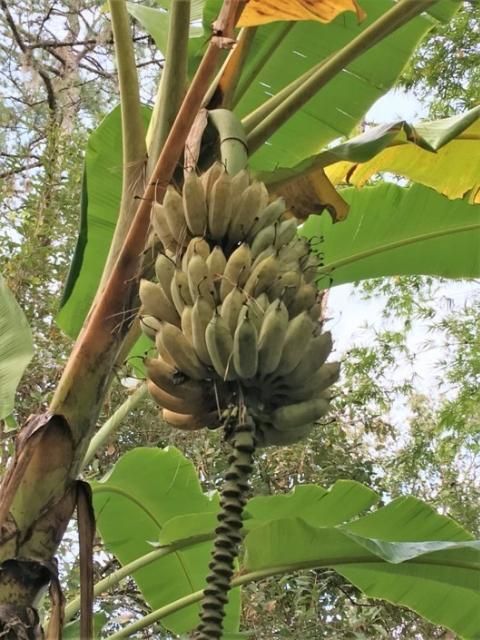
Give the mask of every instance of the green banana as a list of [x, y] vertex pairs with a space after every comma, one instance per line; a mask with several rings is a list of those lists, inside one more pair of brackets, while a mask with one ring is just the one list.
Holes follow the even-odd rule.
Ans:
[[299, 269], [299, 261], [309, 254], [309, 243], [303, 238], [299, 237], [295, 237], [288, 243], [279, 248], [278, 253], [279, 258], [286, 266], [295, 265], [295, 268]]
[[180, 246], [186, 246], [190, 238], [187, 227], [184, 213], [182, 197], [173, 186], [169, 185], [167, 188], [163, 201], [163, 208], [167, 224], [170, 232]]
[[268, 423], [261, 426], [257, 433], [257, 447], [278, 446], [285, 446], [293, 444], [307, 437], [311, 432], [314, 427], [314, 423], [310, 423], [296, 427], [295, 429], [284, 431], [277, 430], [274, 425]]
[[199, 400], [204, 394], [204, 388], [200, 382], [192, 380], [186, 380], [184, 375], [173, 366], [159, 357], [160, 358], [146, 358], [144, 362], [148, 378], [156, 385], [169, 394], [188, 400]]
[[206, 411], [204, 399], [202, 396], [196, 397], [193, 395], [187, 399], [179, 396], [171, 394], [155, 384], [152, 380], [147, 380], [147, 389], [158, 405], [164, 408], [175, 412], [184, 413], [187, 411], [192, 411], [192, 413], [202, 413]]
[[207, 241], [202, 237], [195, 237], [190, 240], [184, 253], [182, 259], [182, 269], [186, 272], [188, 268], [188, 264], [193, 255], [201, 255], [205, 260], [209, 257], [210, 251], [210, 247]]
[[155, 202], [152, 207], [151, 216], [151, 222], [154, 232], [160, 240], [163, 245], [165, 250], [175, 255], [179, 247], [177, 241], [171, 233], [168, 226], [164, 207], [160, 204]]
[[233, 349], [233, 339], [229, 329], [223, 318], [216, 312], [215, 312], [207, 326], [205, 333], [206, 346], [213, 366], [217, 374], [224, 380], [231, 380], [235, 379], [235, 371], [231, 361]]
[[276, 238], [277, 228], [277, 224], [273, 224], [268, 226], [261, 230], [253, 240], [251, 246], [252, 258], [255, 260], [259, 254], [269, 247], [274, 247]]
[[205, 196], [208, 202], [208, 199], [215, 183], [220, 176], [225, 173], [225, 169], [223, 165], [219, 162], [214, 162], [202, 175], [200, 179], [201, 181]]
[[218, 244], [212, 250], [206, 260], [207, 265], [210, 276], [213, 282], [220, 282], [221, 276], [223, 275], [226, 265], [227, 261], [222, 249]]
[[293, 371], [303, 358], [311, 343], [314, 325], [312, 321], [306, 312], [303, 312], [290, 321], [287, 330], [284, 344], [279, 364], [274, 374], [276, 376], [285, 376]]
[[189, 289], [192, 300], [196, 300], [199, 295], [209, 299], [213, 307], [215, 304], [215, 293], [213, 284], [206, 261], [201, 255], [196, 254], [191, 257], [187, 269], [187, 274]]
[[220, 284], [220, 298], [223, 301], [228, 293], [237, 286], [243, 286], [248, 276], [252, 260], [250, 246], [246, 243], [242, 243], [239, 247], [235, 249], [228, 259], [225, 267], [223, 279]]
[[266, 291], [271, 287], [278, 275], [280, 266], [278, 260], [275, 256], [270, 256], [258, 264], [251, 272], [244, 286], [245, 293], [255, 297]]
[[305, 282], [310, 283], [314, 281], [316, 277], [319, 266], [319, 261], [318, 257], [310, 253], [301, 263], [302, 267], [302, 272]]
[[249, 379], [254, 377], [257, 371], [258, 363], [258, 355], [257, 332], [255, 325], [250, 318], [249, 310], [247, 307], [245, 312], [240, 315], [233, 339], [233, 364], [238, 377], [242, 379]]
[[212, 362], [206, 344], [206, 329], [214, 313], [214, 310], [209, 301], [201, 296], [198, 296], [192, 308], [192, 341], [196, 352], [201, 361], [207, 365], [211, 366]]
[[183, 333], [189, 341], [193, 343], [192, 334], [192, 306], [185, 306], [182, 312], [181, 319], [181, 329]]
[[268, 308], [269, 302], [268, 296], [264, 293], [255, 298], [251, 297], [246, 303], [245, 307], [249, 309], [249, 313], [250, 319], [254, 324], [257, 330], [257, 334], [260, 333], [266, 309]]
[[288, 306], [290, 317], [297, 315], [303, 311], [310, 310], [315, 303], [318, 291], [312, 284], [303, 283], [298, 288], [292, 300]]
[[244, 190], [239, 199], [235, 202], [234, 207], [235, 207], [227, 233], [230, 245], [233, 246], [237, 243], [245, 240], [256, 218], [265, 207], [268, 200], [268, 193], [263, 183], [258, 182], [254, 182]]
[[276, 299], [270, 304], [265, 313], [259, 336], [258, 344], [259, 350], [259, 371], [263, 376], [271, 373], [277, 369], [280, 361], [288, 327], [288, 311], [283, 301]]
[[232, 196], [232, 180], [222, 167], [222, 170], [214, 184], [208, 196], [208, 227], [210, 236], [217, 241], [221, 241], [226, 236], [227, 230], [231, 220], [233, 203]]
[[242, 307], [246, 300], [246, 297], [244, 293], [239, 287], [234, 287], [227, 295], [223, 301], [220, 309], [220, 313], [230, 330], [232, 335], [234, 334]]
[[258, 214], [257, 218], [248, 233], [247, 239], [249, 242], [253, 241], [259, 232], [266, 227], [276, 223], [281, 219], [286, 210], [285, 202], [283, 198], [278, 198], [271, 202]]
[[294, 430], [307, 424], [316, 421], [327, 413], [329, 408], [329, 402], [323, 398], [317, 398], [306, 401], [283, 406], [275, 410], [272, 415], [272, 421], [278, 431], [287, 431]]
[[204, 364], [200, 361], [191, 342], [186, 337], [179, 328], [165, 322], [157, 334], [156, 341], [158, 352], [166, 352], [169, 357], [168, 359], [174, 363], [178, 370], [194, 380], [204, 380], [208, 375], [208, 371]]
[[140, 318], [140, 327], [143, 333], [148, 337], [154, 341], [157, 333], [161, 327], [161, 321], [154, 316], [150, 315], [141, 315]]
[[289, 388], [298, 387], [303, 387], [323, 364], [326, 360], [332, 349], [332, 340], [331, 333], [327, 331], [313, 338], [310, 343], [309, 347], [303, 359], [291, 373], [286, 380], [286, 384]]
[[272, 284], [268, 291], [269, 296], [273, 299], [280, 298], [284, 301], [286, 305], [289, 305], [294, 298], [300, 285], [301, 277], [297, 270], [290, 270], [279, 274], [278, 276]]
[[176, 269], [171, 280], [171, 297], [174, 305], [179, 315], [181, 315], [185, 306], [187, 305], [192, 306], [193, 301], [189, 291], [189, 285], [187, 276], [181, 269]]
[[139, 297], [146, 315], [154, 316], [160, 320], [164, 320], [170, 323], [180, 325], [180, 318], [174, 306], [159, 284], [153, 283], [145, 279], [141, 279], [139, 289]]
[[250, 176], [247, 170], [244, 169], [236, 173], [231, 179], [232, 189], [231, 194], [232, 202], [236, 204], [242, 195], [250, 185]]
[[297, 222], [296, 218], [290, 218], [283, 221], [279, 224], [275, 242], [275, 247], [278, 249], [289, 243], [296, 235], [297, 231]]
[[340, 364], [337, 362], [330, 362], [322, 365], [310, 378], [302, 387], [294, 387], [288, 390], [288, 397], [294, 401], [306, 401], [311, 398], [318, 396], [338, 380], [340, 373]]
[[159, 252], [155, 262], [155, 271], [158, 282], [168, 299], [172, 302], [171, 291], [171, 281], [176, 268], [174, 261], [164, 254]]
[[183, 202], [184, 216], [189, 230], [193, 236], [203, 236], [207, 228], [207, 208], [205, 194], [201, 180], [193, 170], [185, 175], [183, 187]]

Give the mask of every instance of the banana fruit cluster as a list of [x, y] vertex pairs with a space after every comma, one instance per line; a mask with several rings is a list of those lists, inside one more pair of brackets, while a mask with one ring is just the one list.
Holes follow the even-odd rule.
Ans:
[[319, 333], [320, 305], [313, 282], [318, 265], [307, 241], [298, 237], [296, 220], [285, 216], [285, 203], [281, 198], [271, 201], [265, 185], [252, 180], [245, 170], [231, 177], [220, 164], [215, 164], [200, 177], [193, 173], [187, 174], [181, 194], [169, 185], [162, 204], [154, 203], [152, 210], [152, 226], [163, 247], [155, 262], [156, 282], [141, 280], [139, 293], [142, 306], [142, 330], [155, 341], [158, 357], [146, 359], [149, 392], [163, 409], [163, 419], [176, 428], [188, 430], [219, 426], [224, 410], [235, 403], [244, 402], [255, 421], [257, 445], [289, 444], [307, 436], [316, 421], [328, 411], [328, 387], [338, 379], [339, 364], [325, 362], [332, 348], [331, 333]]

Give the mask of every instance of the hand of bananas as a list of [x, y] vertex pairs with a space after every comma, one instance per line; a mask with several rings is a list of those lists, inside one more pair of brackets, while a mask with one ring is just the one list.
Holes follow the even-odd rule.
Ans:
[[325, 363], [332, 346], [330, 332], [321, 334], [318, 322], [320, 307], [313, 282], [318, 264], [307, 241], [297, 236], [295, 219], [286, 218], [283, 199], [270, 200], [265, 185], [251, 180], [246, 170], [230, 177], [220, 164], [215, 164], [200, 177], [193, 173], [187, 174], [181, 195], [170, 185], [162, 203], [152, 205], [152, 227], [165, 249], [157, 258], [155, 267], [157, 282], [141, 280], [142, 328], [156, 343], [158, 358], [146, 360], [149, 391], [163, 410], [164, 420], [176, 428], [189, 430], [218, 425], [223, 411], [240, 399], [244, 400], [256, 424], [258, 446], [293, 443], [308, 434], [316, 421], [328, 411], [328, 387], [338, 379], [339, 363]]

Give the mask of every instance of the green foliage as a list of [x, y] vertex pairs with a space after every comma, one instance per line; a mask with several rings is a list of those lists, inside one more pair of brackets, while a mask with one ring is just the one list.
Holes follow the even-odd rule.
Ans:
[[[139, 21], [143, 28], [151, 35], [160, 51], [165, 52], [167, 48], [169, 19], [169, 14], [164, 10], [170, 7], [167, 2], [163, 10], [130, 2], [127, 2], [127, 7], [130, 14]], [[201, 11], [195, 11], [195, 5], [191, 14], [192, 25], [190, 31], [190, 38], [197, 38], [204, 34], [202, 27], [195, 24], [201, 16]], [[198, 5], [204, 3], [195, 3]]]
[[[122, 145], [120, 108], [116, 107], [102, 122], [89, 138], [86, 153], [82, 195], [80, 231], [74, 256], [57, 320], [58, 324], [67, 335], [74, 337], [78, 334], [92, 302], [101, 276], [112, 238], [118, 214], [122, 185]], [[145, 107], [143, 113], [146, 130], [151, 111]]]
[[[478, 581], [478, 562], [480, 558], [480, 545], [461, 526], [414, 498], [403, 497], [359, 518], [378, 498], [373, 491], [354, 482], [341, 481], [328, 492], [316, 486], [297, 487], [291, 494], [253, 498], [247, 505], [245, 553], [241, 574], [252, 572], [252, 579], [305, 568], [333, 568], [370, 596], [409, 606], [435, 622], [451, 628], [468, 638], [474, 638], [480, 631]], [[106, 543], [124, 564], [149, 551], [146, 541], [159, 538], [161, 543], [174, 545], [172, 553], [135, 573], [135, 578], [150, 604], [155, 608], [172, 601], [201, 588], [210, 545], [198, 541], [197, 536], [208, 533], [218, 503], [202, 494], [192, 465], [175, 449], [157, 450], [143, 448], [134, 450], [122, 457], [106, 481], [94, 486], [95, 506], [99, 527]], [[166, 627], [187, 632], [196, 620], [179, 604], [179, 611], [164, 620]], [[188, 575], [188, 580], [181, 586], [181, 575]], [[438, 600], [450, 602], [439, 608]], [[160, 574], [164, 577], [160, 584], [156, 577]]]
[[[115, 99], [114, 76], [109, 65], [111, 39], [96, 2], [85, 2], [81, 19], [68, 3], [56, 0], [53, 21], [65, 20], [60, 47], [39, 46], [53, 35], [43, 7], [21, 0], [15, 6], [19, 24], [29, 24], [32, 32], [20, 31], [32, 51], [25, 57], [9, 45], [2, 25], [1, 68], [26, 69], [33, 78], [19, 95], [20, 77], [5, 71], [9, 94], [0, 105], [0, 119], [12, 128], [2, 128], [2, 227], [8, 231], [0, 237], [0, 254], [12, 259], [5, 276], [33, 326], [38, 354], [20, 389], [22, 414], [47, 398], [65, 358], [66, 343], [51, 320], [72, 250], [82, 181], [80, 156], [89, 127], [94, 127]], [[389, 377], [406, 351], [404, 333], [393, 329], [373, 335], [370, 346], [356, 346], [349, 351], [342, 384], [335, 401], [336, 414], [301, 445], [266, 452], [258, 459], [254, 493], [282, 493], [299, 484], [332, 484], [339, 478], [354, 478], [376, 489], [386, 499], [409, 492], [432, 502], [443, 513], [452, 514], [473, 531], [480, 532], [478, 509], [478, 342], [478, 304], [437, 324], [450, 350], [442, 369], [449, 393], [444, 402], [414, 394], [411, 385], [391, 384]], [[359, 638], [439, 637], [444, 633], [404, 610], [367, 599], [338, 573], [322, 568], [285, 575], [243, 588], [245, 625], [254, 630], [254, 637]], [[276, 135], [273, 146], [265, 145], [255, 160], [260, 168], [295, 164], [333, 139], [349, 133], [369, 105], [391, 85], [415, 41], [432, 22], [422, 17], [362, 58], [325, 89]], [[126, 558], [148, 552], [160, 545], [208, 531], [213, 517], [212, 503], [202, 495], [196, 477], [185, 493], [175, 494], [173, 487], [184, 475], [184, 466], [169, 467], [168, 492], [159, 496], [156, 465], [150, 477], [142, 462], [126, 471], [127, 480], [96, 496], [103, 506], [97, 515], [112, 549]], [[308, 525], [298, 524], [299, 537], [326, 526], [337, 536], [336, 525], [355, 516], [372, 502], [372, 490], [347, 481], [327, 492], [319, 487], [300, 486], [292, 495], [256, 497], [249, 502], [251, 535], [275, 525], [257, 522], [261, 516], [308, 517]], [[171, 432], [159, 422], [156, 410], [147, 402], [132, 415], [117, 439], [101, 452], [90, 470], [91, 476], [108, 468], [122, 452], [137, 443], [178, 444], [200, 470], [204, 489], [217, 488], [225, 469], [225, 448], [218, 433], [180, 434]], [[283, 59], [271, 56], [239, 107], [255, 105], [362, 29], [346, 16], [327, 26], [311, 25], [297, 25], [282, 40]], [[452, 103], [471, 106], [476, 71], [471, 64], [476, 22], [465, 23], [465, 55], [441, 56], [449, 32], [432, 41], [437, 51], [428, 73]], [[88, 238], [81, 277], [87, 275], [81, 295], [73, 289], [68, 321], [75, 335], [97, 285], [103, 247], [88, 254], [103, 233], [103, 207], [99, 207], [87, 226], [98, 230]], [[171, 559], [173, 578], [168, 585], [162, 568], [150, 577], [151, 592], [142, 585], [147, 600], [161, 586], [169, 589], [181, 574], [186, 585], [199, 566], [197, 553], [210, 547], [204, 542], [189, 549], [176, 550]], [[400, 278], [391, 285], [390, 297], [407, 330], [419, 314], [418, 301], [424, 290], [423, 281], [411, 278], [404, 287]], [[147, 611], [142, 597], [130, 580], [102, 601], [112, 626], [116, 624], [115, 612], [130, 609], [139, 617]], [[145, 36], [135, 29], [136, 50], [142, 69], [142, 92], [148, 100], [156, 81], [158, 58], [150, 56]], [[380, 564], [403, 547], [373, 544], [342, 533], [342, 540], [363, 553], [379, 554]], [[45, 97], [45, 89], [35, 72], [36, 64], [48, 69], [55, 81], [57, 108], [54, 127]], [[389, 410], [399, 393], [412, 410], [403, 431], [389, 422]], [[116, 182], [111, 175], [120, 176], [120, 155], [100, 166], [98, 196]], [[282, 29], [278, 26], [259, 29], [251, 59], [258, 62], [262, 51]], [[446, 269], [467, 263], [465, 243], [441, 250]], [[149, 511], [136, 532], [137, 514], [143, 512], [130, 480], [138, 481], [149, 494]], [[111, 412], [124, 388], [116, 386], [106, 401], [105, 414]], [[393, 2], [366, 0], [371, 18]], [[114, 563], [102, 554], [95, 564], [99, 576]], [[378, 582], [385, 589], [392, 587], [391, 572], [386, 570]], [[455, 7], [456, 3], [443, 1], [433, 6], [432, 13]], [[422, 317], [427, 320], [437, 307], [422, 302]], [[380, 189], [368, 205], [384, 210]], [[459, 73], [449, 78], [443, 63], [455, 63]], [[361, 571], [348, 576], [368, 591]], [[64, 46], [75, 38], [95, 41], [86, 45]], [[171, 633], [154, 626], [153, 636], [172, 638]], [[194, 516], [183, 510], [192, 508], [191, 494], [198, 497]], [[460, 65], [464, 60], [468, 65], [468, 88]], [[180, 559], [192, 561], [182, 574], [178, 567]], [[427, 197], [426, 202], [433, 212], [440, 201]], [[76, 572], [66, 583], [76, 590]], [[197, 37], [192, 52], [207, 42]], [[429, 60], [423, 48], [418, 64]], [[57, 58], [68, 51], [68, 65]], [[467, 11], [478, 11], [473, 3], [465, 3]], [[383, 222], [386, 229], [396, 217], [392, 216]], [[426, 263], [418, 251], [416, 265]], [[460, 19], [454, 37], [461, 38]], [[204, 2], [193, 1], [196, 12]], [[116, 530], [107, 523], [111, 513]], [[206, 11], [219, 3], [207, 2]], [[399, 514], [407, 519], [400, 501]], [[164, 453], [153, 451], [155, 461]], [[449, 208], [453, 220], [458, 209]], [[110, 479], [117, 481], [117, 467]], [[168, 9], [168, 1], [156, 3]], [[391, 600], [403, 601], [393, 593]]]
[[[292, 167], [315, 153], [325, 145], [341, 136], [348, 136], [374, 102], [392, 87], [418, 42], [432, 26], [431, 19], [420, 15], [372, 48], [346, 67], [344, 73], [338, 74], [286, 123], [251, 157], [251, 167], [257, 171], [273, 171], [277, 166], [280, 158], [282, 167]], [[393, 6], [391, 0], [362, 0], [361, 4], [367, 14], [366, 20], [359, 25], [353, 14], [343, 14], [331, 23], [324, 26], [314, 22], [297, 22], [287, 32], [283, 24], [273, 24], [258, 28], [251, 50], [240, 77], [240, 92], [244, 81], [248, 79], [245, 93], [235, 109], [242, 118], [258, 107], [270, 96], [349, 42]], [[445, 9], [449, 12], [456, 9], [456, 3], [443, 0], [432, 11]], [[265, 61], [264, 56], [284, 29], [284, 35]], [[258, 65], [262, 67], [255, 73]]]
[[477, 0], [466, 0], [461, 5], [460, 11], [445, 25], [436, 25], [430, 35], [413, 55], [400, 79], [401, 84], [407, 89], [413, 90], [420, 100], [430, 108], [430, 114], [434, 117], [443, 117], [469, 109], [478, 103], [478, 88], [480, 84], [480, 71], [478, 63], [478, 47], [480, 28], [480, 6]]
[[[208, 498], [201, 490], [193, 465], [178, 450], [138, 448], [128, 453], [120, 459], [104, 482], [93, 484], [94, 503], [98, 528], [107, 547], [124, 564], [133, 560], [152, 550], [152, 545], [169, 543], [213, 531], [218, 503], [217, 497]], [[208, 564], [212, 543], [205, 540], [190, 547], [177, 549], [173, 554], [165, 556], [136, 572], [135, 579], [145, 599], [153, 609], [169, 604], [181, 597], [202, 589]], [[179, 633], [184, 633], [195, 626], [198, 616], [198, 606], [193, 606], [165, 618], [163, 622], [166, 628]], [[238, 593], [230, 598], [226, 622], [226, 630], [238, 629], [239, 609]]]
[[291, 493], [284, 495], [260, 496], [252, 498], [248, 503], [246, 525], [249, 530], [267, 521], [276, 520], [284, 518], [301, 516], [302, 520], [314, 526], [333, 526], [349, 520], [370, 507], [376, 502], [377, 497], [374, 491], [356, 482], [338, 480], [332, 488], [328, 491], [316, 485], [300, 485], [293, 489]]
[[[78, 640], [80, 632], [80, 624], [79, 620], [77, 620], [64, 626], [62, 630], [62, 636], [63, 640]], [[93, 617], [94, 635], [92, 640], [95, 640], [100, 637], [100, 633], [103, 627], [107, 621], [107, 617], [104, 612], [94, 613]]]
[[[436, 121], [413, 124], [403, 121], [378, 125], [340, 144], [331, 147], [307, 158], [297, 165], [286, 170], [280, 165], [272, 172], [261, 172], [258, 177], [268, 184], [289, 180], [308, 171], [329, 166], [339, 162], [364, 163], [373, 160], [371, 173], [391, 168], [388, 163], [394, 164], [397, 156], [401, 159], [403, 153], [405, 170], [402, 172], [395, 166], [396, 173], [410, 177], [416, 181], [430, 186], [428, 180], [435, 182], [434, 188], [441, 192], [448, 184], [461, 176], [469, 167], [473, 166], [470, 188], [476, 186], [476, 157], [478, 145], [477, 127], [467, 133], [466, 129], [478, 123], [480, 116], [480, 106], [454, 117]], [[463, 145], [448, 148], [449, 171], [435, 171], [429, 166], [421, 174], [418, 170], [418, 164], [426, 157], [423, 152], [435, 153], [456, 139], [462, 139]], [[342, 174], [333, 167], [331, 173], [337, 183]], [[352, 165], [347, 164], [344, 173], [348, 173], [348, 178], [351, 182]], [[389, 150], [388, 159], [384, 160], [380, 153], [385, 150]], [[431, 155], [432, 162], [437, 162], [437, 156]], [[418, 172], [425, 180], [418, 179]]]
[[[367, 187], [360, 191], [354, 189], [342, 190], [342, 195], [352, 208], [346, 220], [334, 225], [326, 212], [320, 216], [311, 216], [302, 228], [302, 234], [312, 239], [319, 253], [323, 255], [324, 266], [319, 269], [319, 286], [335, 285], [375, 277], [402, 274], [429, 274], [453, 278], [479, 276], [478, 245], [478, 231], [480, 227], [480, 208], [460, 200], [451, 201], [430, 189], [417, 185], [406, 188], [387, 183], [372, 187]], [[436, 215], [427, 215], [434, 210]]]
[[14, 406], [14, 398], [17, 386], [25, 370], [33, 355], [33, 345], [31, 331], [24, 313], [9, 290], [3, 278], [0, 274], [0, 419], [4, 419], [11, 414]]

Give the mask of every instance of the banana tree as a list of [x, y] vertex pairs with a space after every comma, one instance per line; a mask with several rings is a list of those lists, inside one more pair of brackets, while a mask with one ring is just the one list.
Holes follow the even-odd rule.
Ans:
[[[373, 102], [393, 85], [414, 47], [436, 21], [447, 21], [461, 4], [453, 0], [341, 0], [313, 3], [292, 2], [266, 8], [260, 1], [159, 2], [159, 9], [112, 0], [109, 7], [115, 44], [121, 103], [90, 137], [86, 152], [80, 235], [57, 322], [76, 342], [47, 412], [33, 415], [18, 432], [15, 452], [3, 482], [0, 497], [1, 545], [0, 626], [7, 637], [39, 638], [38, 600], [49, 585], [52, 603], [48, 637], [61, 637], [63, 608], [54, 555], [76, 505], [85, 549], [91, 534], [88, 490], [77, 477], [102, 437], [92, 440], [100, 411], [117, 365], [123, 363], [132, 349], [143, 352], [153, 345], [139, 344], [139, 282], [152, 278], [160, 242], [183, 248], [183, 239], [165, 233], [166, 198], [175, 201], [173, 185], [195, 183], [196, 173], [215, 172], [215, 160], [233, 180], [249, 162], [245, 192], [256, 175], [269, 187], [259, 195], [266, 202], [281, 195], [292, 214], [301, 220], [314, 213], [300, 233], [311, 239], [307, 251], [318, 287], [393, 273], [432, 273], [456, 278], [478, 275], [478, 172], [461, 172], [461, 186], [455, 189], [451, 157], [478, 164], [478, 108], [452, 121], [415, 126], [399, 122], [334, 146], [334, 142], [351, 134]], [[144, 26], [167, 57], [152, 111], [140, 105], [128, 11]], [[362, 166], [367, 176], [389, 168], [421, 184], [408, 187], [382, 184], [358, 190], [333, 188], [345, 182], [361, 183]], [[237, 439], [237, 454], [231, 471], [237, 484], [247, 482], [241, 471], [250, 466], [252, 422], [245, 418]], [[86, 576], [80, 637], [92, 637], [88, 563], [82, 563]], [[287, 444], [304, 432], [272, 437], [275, 426], [268, 423], [263, 432], [264, 444]], [[209, 635], [208, 601], [198, 637], [218, 637], [218, 624]], [[326, 410], [326, 399], [320, 398], [306, 420], [309, 424]], [[430, 164], [420, 171], [412, 157], [427, 153]], [[462, 258], [443, 252], [447, 243], [457, 242]], [[263, 569], [251, 548], [247, 567]], [[112, 176], [111, 166], [123, 165], [122, 179]], [[163, 346], [168, 353], [176, 339], [172, 333]], [[479, 627], [472, 629], [459, 626], [460, 632], [474, 636]], [[194, 419], [196, 427], [208, 424], [203, 415]], [[249, 368], [238, 354], [237, 369]], [[278, 421], [289, 422], [289, 415], [278, 414]], [[242, 496], [234, 507], [241, 513]], [[440, 620], [455, 627], [455, 620]], [[242, 230], [237, 241], [247, 238]], [[315, 557], [297, 561], [316, 562]], [[321, 262], [312, 255], [315, 247]]]

